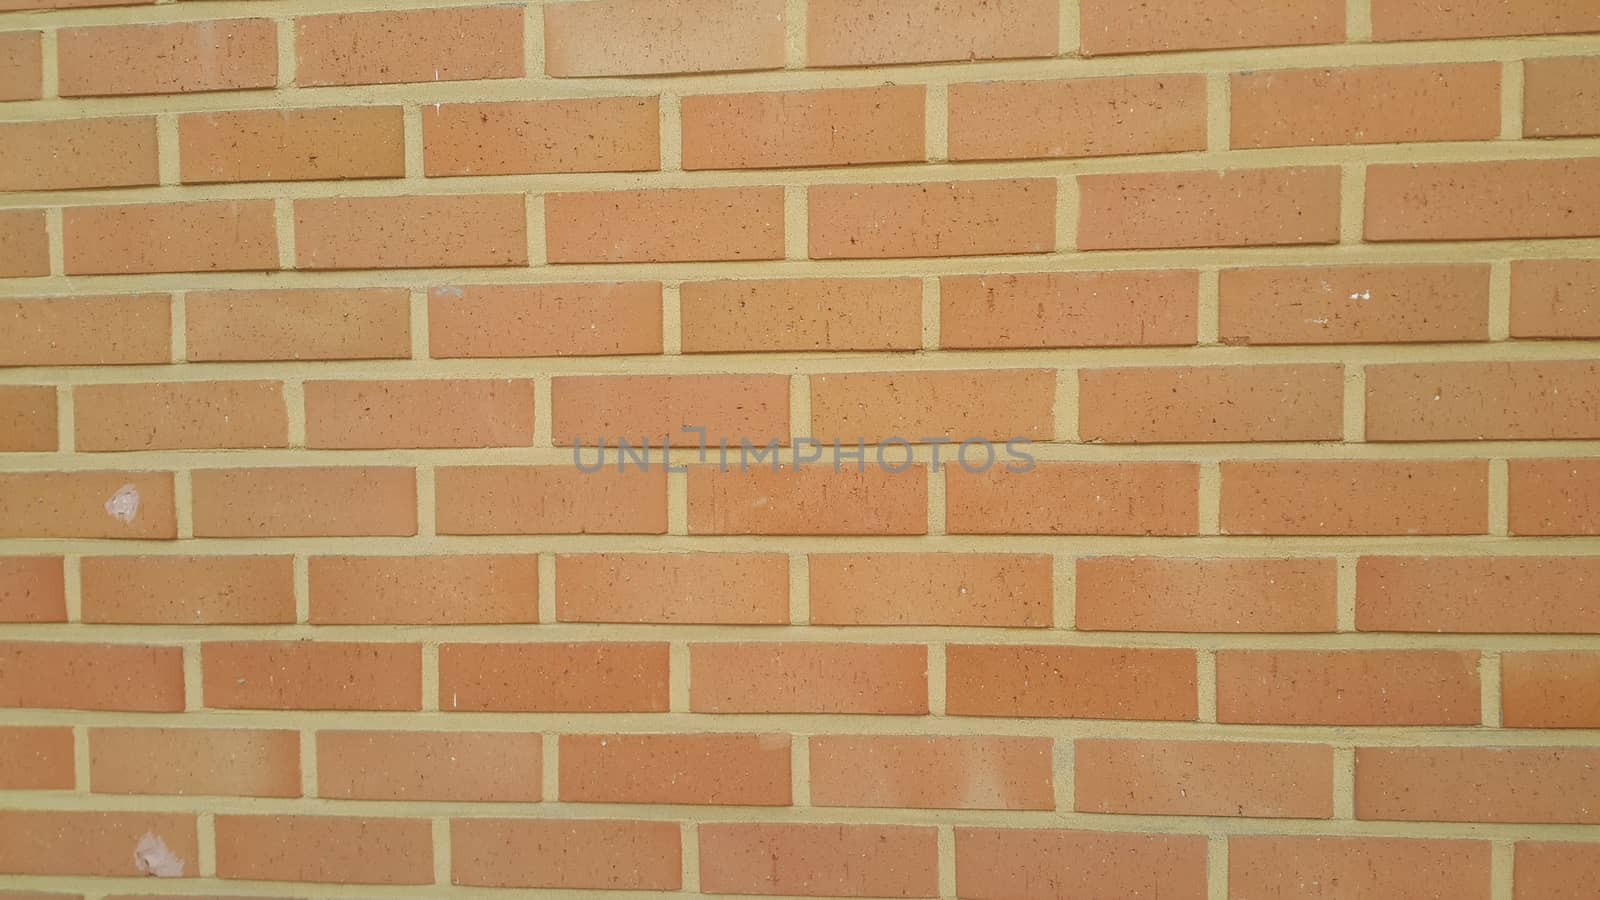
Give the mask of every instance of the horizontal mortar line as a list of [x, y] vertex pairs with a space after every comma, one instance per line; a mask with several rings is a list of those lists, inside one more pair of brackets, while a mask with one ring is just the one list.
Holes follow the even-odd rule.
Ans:
[[[574, 900], [660, 900], [660, 891], [550, 888], [466, 887], [450, 884], [429, 884], [418, 886], [396, 886], [299, 882], [275, 882], [206, 878], [184, 878], [175, 885], [172, 880], [163, 882], [161, 898], [214, 898], [221, 890], [227, 896], [236, 896], [238, 891], [247, 891], [253, 896], [303, 900], [415, 900], [424, 889], [427, 897], [447, 897], [462, 900], [494, 900], [511, 896], [570, 898]], [[78, 896], [88, 889], [90, 899], [114, 896], [149, 896], [149, 878], [110, 878], [79, 876], [8, 876], [8, 887], [25, 888], [41, 891], [70, 891], [69, 896]], [[812, 898], [790, 895], [768, 895], [708, 894], [674, 891], [669, 896], [676, 898], [706, 898], [710, 900], [816, 900]]]

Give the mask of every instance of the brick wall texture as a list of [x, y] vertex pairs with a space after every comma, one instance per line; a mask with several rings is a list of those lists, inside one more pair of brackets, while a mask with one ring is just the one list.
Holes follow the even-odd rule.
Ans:
[[[1593, 0], [196, 0], [0, 0], [0, 897], [450, 898], [711, 895], [1212, 900], [1593, 900], [1600, 892], [1600, 4]], [[782, 467], [718, 465], [718, 444], [777, 440]], [[586, 473], [602, 442], [650, 437], [645, 463]]]

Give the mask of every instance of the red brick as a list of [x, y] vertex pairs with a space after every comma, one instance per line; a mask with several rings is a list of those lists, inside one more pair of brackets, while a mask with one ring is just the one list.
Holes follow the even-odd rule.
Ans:
[[[674, 446], [699, 447], [703, 440], [708, 447], [724, 440], [736, 445], [742, 438], [763, 447], [775, 438], [785, 445], [789, 443], [789, 377], [781, 375], [621, 375], [613, 376], [557, 376], [552, 383], [552, 440], [556, 446], [611, 446], [614, 452], [623, 438], [637, 447], [643, 440], [658, 449], [668, 440]], [[705, 433], [686, 432], [684, 428], [702, 428]]]
[[418, 885], [434, 883], [430, 823], [425, 819], [373, 818], [285, 815], [217, 815], [215, 821], [215, 848], [217, 877], [234, 879], [351, 884], [385, 884]]
[[538, 734], [451, 732], [349, 731], [323, 730], [317, 732], [318, 797], [359, 800], [478, 802], [495, 801], [536, 802], [541, 799], [540, 771], [542, 763], [541, 739]]
[[1465, 63], [1326, 69], [1294, 69], [1233, 74], [1230, 79], [1231, 145], [1235, 148], [1494, 140], [1500, 135], [1500, 63]]
[[1600, 824], [1600, 750], [1589, 748], [1561, 749], [1527, 748], [1512, 749], [1403, 747], [1399, 748], [1356, 748], [1355, 810], [1357, 819], [1440, 822]]
[[1485, 841], [1453, 840], [1418, 840], [1397, 838], [1260, 835], [1228, 838], [1229, 896], [1238, 900], [1251, 897], [1288, 896], [1348, 896], [1379, 899], [1428, 896], [1486, 900], [1490, 897], [1490, 845]]
[[39, 99], [42, 94], [42, 31], [11, 31], [0, 33], [0, 102]]
[[416, 532], [416, 488], [414, 471], [408, 468], [350, 467], [272, 468], [193, 471], [192, 478], [194, 532], [197, 537], [413, 536]]
[[308, 560], [311, 624], [501, 624], [538, 622], [538, 557], [531, 555], [453, 555], [449, 556], [313, 556]]
[[913, 162], [925, 160], [924, 87], [920, 85], [887, 85], [867, 88], [687, 96], [681, 102], [683, 168], [690, 170], [713, 169], [783, 168]]
[[1291, 5], [1270, 0], [1169, 0], [1161, 4], [1130, 4], [1120, 0], [1081, 0], [1080, 41], [1084, 55], [1162, 52], [1188, 50], [1339, 43], [1345, 40], [1345, 0], [1299, 0]]
[[5, 770], [0, 772], [0, 790], [71, 790], [75, 787], [73, 730], [69, 727], [6, 727], [0, 727], [0, 757], [9, 761]]
[[1600, 438], [1600, 363], [1586, 361], [1554, 362], [1444, 363], [1370, 366], [1366, 367], [1366, 436], [1368, 441], [1521, 440]]
[[1203, 75], [1163, 75], [1061, 80], [956, 84], [949, 86], [949, 158], [975, 160], [1098, 157], [1205, 150], [1207, 141], [1206, 85]]
[[481, 195], [304, 199], [294, 201], [296, 267], [310, 270], [524, 266], [528, 263], [525, 199], [521, 194], [485, 194]]
[[1078, 250], [1232, 247], [1338, 243], [1340, 223], [1340, 171], [1335, 167], [1317, 167], [1157, 173], [1079, 175]]
[[1490, 277], [1488, 265], [1385, 265], [1225, 269], [1220, 274], [1219, 337], [1226, 344], [1311, 344], [1487, 341]]
[[185, 354], [189, 362], [405, 358], [411, 356], [409, 293], [402, 289], [375, 288], [192, 292], [185, 295], [186, 329]]
[[1191, 271], [1132, 271], [999, 275], [947, 276], [940, 279], [940, 346], [953, 349], [977, 349], [1184, 345], [1197, 342], [1198, 275]]
[[1485, 534], [1488, 526], [1487, 464], [1480, 460], [1428, 462], [1361, 460], [1222, 462], [1221, 526], [1225, 534], [1306, 535], [1358, 535]]
[[57, 34], [59, 92], [63, 97], [109, 95], [159, 94], [270, 88], [277, 84], [277, 29], [272, 19], [254, 18], [216, 21], [196, 21], [165, 24], [135, 24], [61, 29]]
[[[741, 472], [737, 448], [730, 456], [726, 472], [717, 464], [691, 466], [688, 475], [688, 531], [694, 535], [815, 535], [926, 534], [927, 524], [927, 473], [921, 464], [897, 472], [872, 464], [866, 464], [863, 471], [851, 471], [847, 460], [837, 472], [829, 465], [784, 466], [778, 471], [747, 454], [744, 458], [749, 470]], [[890, 465], [899, 466], [902, 454], [888, 457]]]
[[1206, 839], [1199, 835], [1130, 834], [1061, 830], [1033, 830], [959, 827], [955, 829], [956, 891], [962, 897], [1025, 897], [1037, 895], [1067, 897], [1159, 897], [1163, 900], [1204, 900], [1207, 896]]
[[679, 290], [683, 353], [781, 352], [867, 350], [914, 350], [922, 347], [922, 284], [915, 278], [759, 279], [684, 283]]
[[205, 707], [216, 709], [366, 710], [404, 711], [421, 709], [421, 646], [413, 643], [346, 643], [326, 641], [292, 641], [208, 642], [201, 647]]
[[531, 380], [498, 380], [434, 379], [385, 381], [313, 381], [305, 383], [306, 447], [344, 449], [523, 447], [533, 443], [534, 391]]
[[946, 648], [947, 714], [993, 717], [1111, 719], [1191, 721], [1197, 717], [1196, 658], [1192, 650], [1094, 647], [951, 645]]
[[1600, 338], [1600, 260], [1519, 260], [1512, 263], [1511, 336], [1521, 338]]
[[0, 644], [0, 707], [32, 709], [67, 709], [140, 712], [176, 712], [184, 709], [184, 666], [181, 648], [160, 646], [11, 641]]
[[0, 277], [36, 277], [50, 274], [51, 264], [45, 211], [41, 209], [0, 209]]
[[1515, 846], [1513, 870], [1515, 874], [1514, 900], [1584, 900], [1592, 885], [1600, 882], [1600, 846], [1590, 844], [1531, 841], [1519, 841]]
[[66, 611], [63, 560], [59, 557], [33, 556], [0, 557], [0, 622], [66, 622]]
[[1478, 658], [1477, 652], [1436, 651], [1220, 651], [1216, 658], [1218, 722], [1253, 724], [1342, 725], [1474, 725], [1480, 722]]
[[1584, 0], [1525, 0], [1511, 5], [1495, 0], [1464, 0], [1447, 8], [1429, 0], [1373, 0], [1371, 9], [1373, 38], [1378, 41], [1440, 39], [1573, 33], [1600, 31], [1600, 9], [1591, 8]]
[[91, 789], [94, 793], [197, 795], [253, 797], [300, 797], [299, 733], [289, 730], [200, 729], [190, 728], [93, 728], [88, 731]]
[[1519, 239], [1600, 236], [1600, 158], [1368, 166], [1366, 187], [1365, 238], [1368, 242]]
[[808, 188], [808, 253], [812, 259], [854, 259], [1044, 253], [1055, 250], [1056, 181], [1036, 178], [987, 181], [963, 181], [866, 185], [851, 184], [815, 185]]
[[0, 300], [0, 366], [59, 365], [109, 365], [163, 363], [171, 360], [170, 296], [162, 294], [91, 297], [43, 298]]
[[428, 177], [558, 173], [650, 171], [660, 169], [658, 100], [654, 97], [619, 97], [607, 98], [423, 105], [422, 112], [424, 171]]
[[571, 466], [493, 466], [447, 467], [436, 470], [437, 531], [441, 534], [487, 535], [492, 534], [665, 534], [667, 497], [665, 472], [661, 464], [654, 464], [648, 472], [620, 471], [609, 465], [603, 471], [583, 472]]
[[80, 559], [82, 620], [89, 623], [193, 625], [204, 624], [253, 624], [292, 623], [295, 618], [293, 562], [290, 556], [93, 556]]
[[946, 468], [947, 528], [950, 534], [1184, 535], [1197, 533], [1199, 477], [1195, 463], [1040, 463], [1025, 471], [1007, 471], [1007, 467], [1025, 464], [1006, 461], [978, 474], [955, 467]]
[[1051, 57], [1058, 55], [1058, 7], [1054, 0], [1020, 0], [1002, 5], [978, 0], [810, 0], [807, 7], [807, 64], [813, 67], [883, 65], [905, 63]]
[[563, 554], [556, 556], [556, 618], [563, 622], [738, 624], [789, 624], [789, 560], [782, 554], [701, 553]]
[[550, 3], [544, 9], [546, 70], [550, 76], [561, 77], [643, 75], [769, 69], [782, 68], [785, 58], [785, 8], [783, 0], [605, 0], [589, 3]]
[[919, 644], [876, 645], [801, 642], [775, 643], [690, 644], [690, 709], [699, 713], [781, 713], [923, 715], [928, 712], [927, 648]]
[[918, 625], [1043, 628], [1051, 625], [1053, 595], [1051, 558], [1045, 555], [899, 553], [873, 554], [814, 554], [809, 557], [809, 599], [811, 625]]
[[559, 755], [560, 800], [564, 802], [763, 806], [788, 806], [791, 802], [790, 763], [790, 736], [780, 734], [607, 734], [603, 735], [561, 735]]
[[936, 829], [929, 827], [873, 825], [708, 823], [698, 826], [701, 888], [710, 893], [869, 897], [933, 897], [938, 895], [938, 870]]
[[815, 806], [953, 809], [1054, 810], [1052, 742], [1048, 737], [914, 736], [812, 736], [810, 742], [811, 803]]
[[943, 438], [956, 443], [941, 460], [943, 465], [966, 459], [974, 466], [983, 465], [987, 452], [980, 444], [963, 451], [959, 445], [970, 439], [985, 439], [1003, 443], [1012, 439], [1053, 440], [1056, 373], [1052, 370], [992, 369], [971, 371], [874, 373], [811, 375], [811, 434], [826, 445], [834, 440], [880, 442], [895, 438], [919, 444]]
[[1076, 809], [1081, 812], [1142, 815], [1235, 816], [1258, 818], [1331, 818], [1333, 814], [1333, 751], [1326, 745], [1276, 743], [1104, 740], [1076, 740], [1073, 753]]
[[0, 191], [32, 191], [151, 185], [158, 183], [155, 119], [149, 116], [10, 123], [0, 124]]
[[662, 352], [661, 286], [657, 283], [623, 283], [556, 285], [474, 285], [434, 287], [429, 294], [429, 354], [435, 358], [594, 356], [658, 354]]
[[57, 406], [57, 389], [51, 386], [0, 386], [0, 452], [52, 452], [58, 449]]
[[1547, 459], [1542, 460], [1511, 460], [1509, 467], [1509, 529], [1513, 535], [1600, 535], [1600, 459]]
[[1179, 559], [1152, 557], [1102, 557], [1078, 559], [1076, 572], [1075, 627], [1087, 631], [1134, 631], [1216, 633], [1269, 633], [1326, 632], [1336, 630], [1337, 570], [1333, 559]]
[[114, 385], [83, 385], [73, 388], [76, 450], [89, 452], [176, 449], [279, 448], [287, 446], [287, 417], [282, 385], [273, 381], [200, 381], [190, 382]]
[[1337, 441], [1343, 436], [1343, 366], [1331, 365], [1228, 366], [1093, 369], [1079, 370], [1079, 436], [1083, 441], [1115, 443], [1259, 442], [1278, 441]]
[[17, 875], [118, 877], [128, 879], [144, 876], [133, 851], [145, 834], [158, 835], [174, 858], [183, 862], [183, 876], [198, 876], [199, 856], [195, 817], [191, 814], [132, 812], [28, 811], [0, 810], [0, 872]]
[[1502, 724], [1508, 727], [1546, 728], [1600, 728], [1600, 654], [1576, 652], [1508, 652], [1501, 655], [1501, 696]]
[[446, 643], [439, 648], [440, 709], [448, 711], [581, 712], [665, 712], [668, 707], [668, 646], [664, 643], [578, 643], [478, 644]]
[[1371, 631], [1475, 633], [1600, 633], [1600, 604], [1593, 587], [1600, 583], [1600, 557], [1399, 557], [1363, 556], [1357, 566], [1356, 619], [1358, 630]]
[[519, 819], [451, 819], [452, 884], [473, 886], [676, 891], [682, 887], [681, 835], [679, 823], [666, 821], [535, 820]]
[[265, 271], [278, 269], [278, 252], [273, 204], [270, 200], [227, 200], [152, 204], [70, 207], [63, 210], [65, 272], [70, 275], [227, 271]]
[[176, 517], [172, 473], [165, 472], [75, 471], [55, 472], [0, 473], [0, 538], [94, 538], [171, 540], [176, 537]]
[[770, 187], [729, 187], [718, 188], [562, 193], [551, 193], [544, 196], [547, 257], [553, 263], [681, 262], [731, 260], [775, 260], [784, 257], [783, 189]]
[[294, 20], [296, 59], [295, 81], [299, 85], [379, 84], [513, 78], [525, 75], [523, 45], [523, 9], [515, 4], [472, 8], [416, 9], [299, 17]]
[[1600, 136], [1600, 105], [1594, 101], [1600, 95], [1600, 60], [1589, 56], [1525, 60], [1523, 69], [1525, 82], [1523, 132], [1527, 137]]
[[178, 117], [180, 179], [186, 183], [317, 180], [403, 177], [405, 173], [403, 120], [400, 107], [346, 107], [314, 109], [272, 109], [188, 114]]

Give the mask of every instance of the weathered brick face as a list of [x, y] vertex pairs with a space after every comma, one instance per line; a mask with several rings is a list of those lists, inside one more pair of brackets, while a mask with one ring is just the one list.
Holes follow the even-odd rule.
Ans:
[[0, 898], [598, 896], [602, 894], [1216, 900], [1595, 900], [1600, 885], [1600, 2], [1593, 0], [371, 0], [0, 0]]

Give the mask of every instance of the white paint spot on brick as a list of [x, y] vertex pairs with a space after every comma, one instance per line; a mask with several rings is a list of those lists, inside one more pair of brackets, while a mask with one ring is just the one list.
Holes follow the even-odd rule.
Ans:
[[141, 873], [163, 878], [183, 877], [184, 861], [171, 852], [162, 838], [150, 832], [146, 832], [140, 839], [134, 851], [135, 866]]
[[108, 515], [124, 524], [131, 524], [137, 515], [140, 502], [140, 496], [133, 484], [125, 484], [114, 493], [106, 502], [104, 506]]

